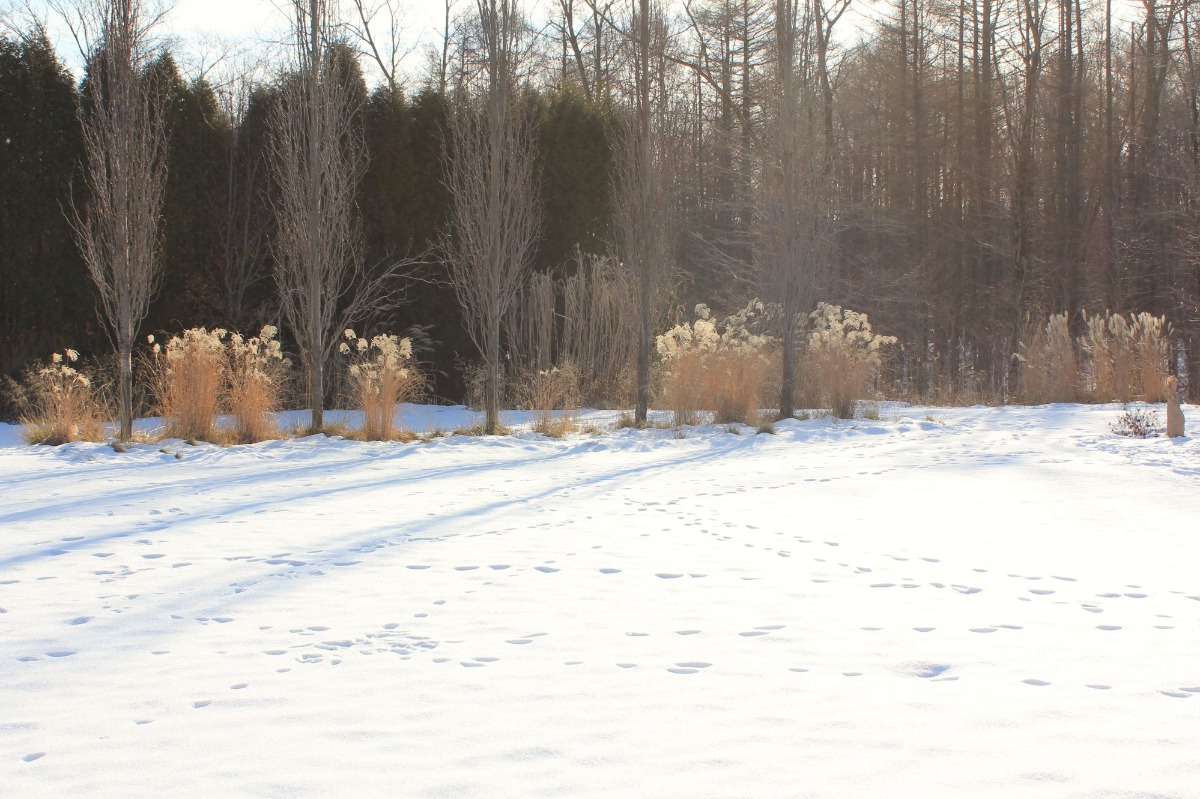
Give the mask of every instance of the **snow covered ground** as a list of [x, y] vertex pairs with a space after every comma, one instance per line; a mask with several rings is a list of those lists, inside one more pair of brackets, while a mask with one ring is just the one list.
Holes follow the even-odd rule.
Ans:
[[[1120, 439], [1108, 432], [1117, 407], [923, 409], [884, 404], [881, 421], [780, 423], [777, 435], [730, 434], [724, 427], [614, 432], [552, 440], [527, 434], [491, 439], [452, 437], [419, 444], [366, 444], [319, 437], [240, 447], [138, 445], [123, 455], [101, 445], [18, 447], [15, 428], [0, 428], [0, 679], [0, 796], [782, 797], [1198, 797], [1200, 788], [1200, 440]], [[420, 430], [461, 425], [462, 409], [406, 408], [406, 421]]]

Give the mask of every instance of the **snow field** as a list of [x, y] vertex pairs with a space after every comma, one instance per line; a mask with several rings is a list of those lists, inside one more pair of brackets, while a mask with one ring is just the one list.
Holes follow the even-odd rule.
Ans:
[[[882, 422], [780, 422], [777, 435], [734, 435], [719, 427], [569, 437], [444, 438], [428, 444], [369, 444], [314, 438], [231, 448], [141, 445], [122, 455], [99, 445], [0, 449], [0, 794], [19, 796], [193, 796], [1118, 797], [1200, 795], [1200, 542], [1200, 448], [1195, 439], [1133, 441], [1108, 434], [1115, 407], [977, 408], [933, 411], [885, 404]], [[452, 410], [405, 408], [429, 428], [459, 426]]]

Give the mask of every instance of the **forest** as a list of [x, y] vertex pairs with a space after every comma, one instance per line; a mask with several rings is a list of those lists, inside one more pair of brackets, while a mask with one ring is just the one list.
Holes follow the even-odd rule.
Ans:
[[[339, 379], [330, 368], [343, 327], [406, 335], [434, 398], [459, 402], [479, 383], [487, 406], [504, 401], [505, 374], [538, 373], [570, 358], [579, 368], [583, 401], [644, 408], [658, 400], [650, 377], [665, 334], [714, 317], [775, 341], [782, 378], [764, 404], [791, 413], [811, 326], [831, 307], [853, 309], [895, 342], [880, 350], [879, 388], [892, 398], [948, 403], [1033, 401], [1021, 378], [1022, 356], [1057, 335], [1080, 353], [1117, 314], [1155, 327], [1165, 367], [1193, 397], [1200, 382], [1200, 25], [1184, 0], [1151, 0], [1121, 9], [1074, 0], [889, 0], [857, 15], [849, 0], [694, 0], [666, 5], [648, 0], [561, 0], [535, 17], [511, 0], [484, 0], [448, 11], [441, 42], [405, 61], [363, 21], [398, 14], [398, 4], [295, 2], [295, 41], [254, 61], [194, 73], [155, 40], [135, 0], [102, 0], [85, 68], [77, 79], [37, 21], [10, 20], [0, 39], [0, 372], [15, 379], [67, 346], [100, 363], [116, 358], [133, 367], [148, 338], [215, 326], [252, 335], [271, 324], [304, 369], [295, 406], [336, 401]], [[138, 230], [145, 309], [123, 307], [116, 272], [102, 274], [111, 235], [97, 232], [123, 143], [141, 140], [147, 178], [125, 183], [153, 188], [127, 223]], [[126, 133], [100, 124], [123, 96], [130, 110]], [[0, 414], [18, 413], [6, 396]]]

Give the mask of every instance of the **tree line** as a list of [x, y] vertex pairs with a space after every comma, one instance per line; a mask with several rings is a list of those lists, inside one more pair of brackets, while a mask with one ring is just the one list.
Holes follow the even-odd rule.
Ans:
[[[328, 329], [354, 309], [380, 329], [418, 331], [440, 397], [463, 396], [463, 363], [516, 357], [533, 277], [578, 278], [589, 258], [605, 257], [627, 271], [639, 411], [648, 403], [649, 339], [677, 310], [701, 302], [730, 311], [755, 295], [780, 304], [778, 338], [794, 343], [806, 313], [821, 299], [868, 312], [876, 327], [899, 338], [890, 377], [907, 396], [1004, 400], [1014, 396], [1015, 353], [1029, 324], [1064, 311], [1078, 336], [1085, 311], [1149, 311], [1173, 322], [1172, 367], [1189, 386], [1200, 386], [1200, 216], [1194, 199], [1200, 182], [1199, 26], [1189, 2], [1146, 0], [1129, 21], [1078, 0], [893, 0], [851, 32], [849, 0], [699, 0], [669, 7], [647, 0], [560, 0], [538, 28], [509, 0], [484, 0], [447, 17], [441, 42], [409, 76], [397, 68], [396, 51], [364, 25], [399, 9], [358, 0], [340, 16], [323, 1], [295, 3], [298, 58], [243, 73], [184, 75], [169, 51], [148, 49], [136, 66], [162, 122], [162, 187], [156, 231], [161, 273], [135, 335], [201, 325], [246, 330], [302, 314], [278, 275], [305, 257], [287, 250], [315, 228], [285, 214], [280, 108], [326, 103], [311, 92], [326, 78], [337, 86], [345, 140], [355, 148], [342, 199], [349, 213], [335, 239], [354, 234], [358, 245], [331, 258], [348, 267], [340, 287], [315, 293], [333, 304]], [[99, 40], [77, 82], [38, 26], [0, 35], [0, 372], [12, 375], [65, 345], [99, 356], [117, 350], [79, 233], [98, 186], [88, 176], [90, 129], [109, 43]], [[786, 409], [796, 377], [786, 345], [779, 399]], [[289, 347], [314, 349], [297, 323], [284, 324]], [[489, 257], [498, 283], [471, 300]], [[520, 252], [495, 253], [489, 243], [527, 237]], [[562, 294], [550, 300], [559, 327], [571, 326]], [[354, 307], [355, 288], [370, 284], [370, 296]], [[524, 232], [502, 228], [517, 213]], [[524, 184], [499, 180], [524, 170]], [[471, 229], [491, 214], [492, 230]]]

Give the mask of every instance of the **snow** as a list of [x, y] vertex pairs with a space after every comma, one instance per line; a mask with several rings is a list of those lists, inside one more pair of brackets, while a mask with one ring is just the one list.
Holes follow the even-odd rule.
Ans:
[[[1108, 432], [1117, 406], [935, 409], [883, 404], [880, 421], [788, 421], [772, 436], [718, 426], [568, 436], [446, 437], [422, 444], [365, 443], [314, 437], [227, 448], [169, 442], [116, 452], [104, 444], [22, 447], [15, 427], [0, 429], [0, 794], [15, 796], [822, 797], [1195, 797], [1200, 780], [1200, 444], [1196, 438], [1125, 440]], [[416, 429], [451, 429], [473, 421], [463, 409], [406, 407], [405, 420]], [[610, 424], [617, 414], [596, 411], [584, 421]]]

